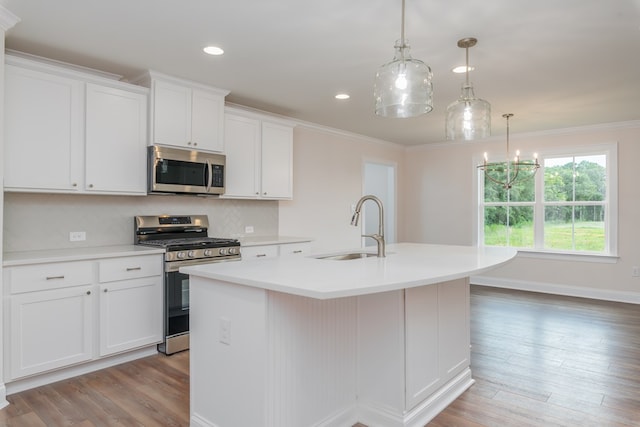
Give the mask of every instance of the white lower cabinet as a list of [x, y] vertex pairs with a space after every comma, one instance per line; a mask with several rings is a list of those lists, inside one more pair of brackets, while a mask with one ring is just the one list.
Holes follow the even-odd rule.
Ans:
[[162, 338], [162, 313], [158, 308], [162, 308], [162, 277], [151, 277], [135, 280], [100, 284], [100, 338], [99, 355], [104, 356], [159, 342]]
[[8, 267], [4, 269], [4, 333], [10, 344], [4, 347], [5, 380], [10, 381], [98, 359], [102, 357], [152, 345], [161, 341], [162, 333], [162, 254], [154, 254], [82, 261], [59, 262]]
[[311, 246], [310, 242], [298, 242], [294, 243], [287, 243], [264, 245], [242, 246], [241, 251], [243, 260], [253, 260], [283, 256], [302, 256], [308, 254]]
[[99, 308], [100, 312], [99, 331], [100, 340], [99, 355], [104, 356], [159, 342], [162, 338], [162, 267], [161, 260], [155, 255], [138, 257], [116, 258], [99, 262]]
[[18, 378], [90, 360], [92, 356], [94, 315], [92, 286], [82, 286], [65, 289], [60, 289], [14, 295], [9, 298], [10, 319], [8, 333], [10, 344], [6, 347], [9, 351], [9, 371], [11, 378]]

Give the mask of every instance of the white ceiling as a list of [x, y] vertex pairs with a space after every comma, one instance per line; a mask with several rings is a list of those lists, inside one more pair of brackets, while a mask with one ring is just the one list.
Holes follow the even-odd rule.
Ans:
[[[563, 128], [640, 119], [640, 0], [406, 0], [406, 35], [412, 47], [412, 55], [428, 64], [434, 72], [434, 111], [413, 119], [388, 119], [375, 116], [373, 109], [373, 78], [378, 67], [392, 59], [394, 42], [400, 35], [401, 0], [0, 0], [1, 4], [22, 19], [7, 35], [5, 47], [134, 78], [148, 68], [230, 90], [227, 101], [393, 142], [412, 145], [443, 141], [445, 107], [458, 97], [464, 76], [451, 73], [453, 66], [464, 64], [464, 51], [455, 45], [461, 37], [476, 37], [479, 43], [470, 50], [470, 63], [477, 68], [470, 76], [478, 96], [492, 103], [493, 135], [505, 134], [503, 112], [515, 113], [510, 123], [513, 133]], [[200, 49], [209, 44], [221, 45], [227, 53], [220, 57], [205, 56]], [[352, 95], [349, 101], [335, 101], [334, 94], [345, 91]]]

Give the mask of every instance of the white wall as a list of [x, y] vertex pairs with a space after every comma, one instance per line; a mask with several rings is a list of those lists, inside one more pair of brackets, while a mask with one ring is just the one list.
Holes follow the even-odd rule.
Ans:
[[[640, 121], [603, 126], [527, 135], [511, 134], [511, 148], [534, 152], [538, 150], [570, 146], [586, 146], [612, 142], [618, 142], [618, 232], [618, 260], [614, 264], [518, 257], [513, 262], [488, 273], [479, 280], [506, 286], [607, 299], [640, 302], [640, 278], [631, 277], [632, 266], [640, 266], [640, 172], [638, 161], [640, 157]], [[497, 137], [485, 142], [449, 143], [407, 149], [404, 174], [409, 177], [403, 189], [407, 195], [404, 206], [406, 229], [414, 231], [407, 236], [410, 241], [449, 244], [473, 244], [476, 231], [474, 220], [476, 205], [473, 188], [476, 161], [480, 160], [484, 151], [494, 152], [505, 149], [505, 137]]]
[[[299, 125], [294, 129], [294, 196], [292, 201], [281, 201], [279, 208], [279, 229], [281, 235], [305, 236], [314, 237], [312, 250], [316, 252], [325, 252], [360, 247], [360, 227], [350, 226], [351, 206], [355, 204], [362, 195], [363, 187], [363, 161], [378, 161], [382, 163], [394, 163], [398, 165], [398, 170], [402, 170], [405, 148], [392, 144], [373, 141], [368, 138], [338, 133], [322, 129]], [[402, 174], [398, 174], [398, 188], [402, 188]], [[402, 218], [402, 212], [397, 209], [397, 217]], [[398, 207], [403, 205], [397, 201]]]

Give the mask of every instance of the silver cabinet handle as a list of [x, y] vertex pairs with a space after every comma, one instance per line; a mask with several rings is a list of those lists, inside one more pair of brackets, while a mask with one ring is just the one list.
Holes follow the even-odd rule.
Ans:
[[48, 276], [47, 275], [46, 280], [54, 280], [59, 279], [63, 279], [66, 277], [63, 275], [59, 275], [61, 276]]
[[266, 254], [256, 254], [256, 257], [266, 257]]
[[90, 290], [86, 292], [86, 295], [91, 295], [91, 291]]
[[134, 271], [141, 270], [141, 267], [128, 267], [127, 266], [126, 271]]
[[294, 250], [293, 252], [294, 254], [298, 254], [304, 252], [301, 250]]

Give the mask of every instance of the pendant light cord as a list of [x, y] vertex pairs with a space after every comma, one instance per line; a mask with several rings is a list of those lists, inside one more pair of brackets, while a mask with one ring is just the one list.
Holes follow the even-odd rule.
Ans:
[[466, 87], [469, 87], [469, 47], [466, 47]]
[[404, 49], [405, 47], [405, 0], [402, 0], [402, 7], [401, 28], [401, 48]]

